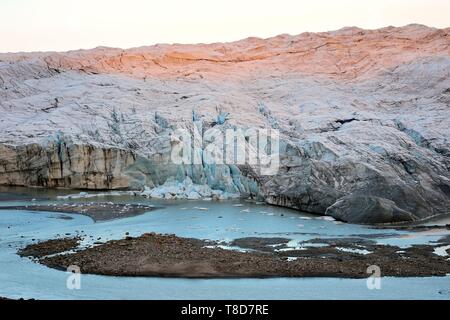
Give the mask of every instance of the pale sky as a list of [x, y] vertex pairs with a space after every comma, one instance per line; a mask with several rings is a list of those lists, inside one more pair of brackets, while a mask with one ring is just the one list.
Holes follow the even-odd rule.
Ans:
[[450, 26], [450, 0], [254, 0], [8, 0], [0, 0], [0, 52], [35, 51], [60, 51], [101, 46], [106, 46], [126, 48], [161, 43], [188, 43], [233, 41], [252, 36], [267, 38], [282, 33], [297, 34], [307, 31], [326, 31], [339, 29], [345, 26], [355, 26], [372, 29], [391, 25], [400, 26], [412, 23], [418, 23], [441, 28]]

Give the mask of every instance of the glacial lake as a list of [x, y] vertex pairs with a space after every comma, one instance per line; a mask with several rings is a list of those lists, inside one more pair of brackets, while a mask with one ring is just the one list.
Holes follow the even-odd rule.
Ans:
[[[169, 233], [184, 237], [229, 241], [233, 239], [245, 237], [282, 237], [292, 239], [293, 243], [315, 238], [358, 237], [369, 238], [381, 244], [389, 244], [405, 247], [415, 244], [431, 243], [449, 232], [439, 231], [412, 232], [389, 229], [376, 229], [365, 226], [346, 224], [284, 208], [242, 200], [218, 202], [214, 201], [159, 201], [127, 196], [101, 196], [70, 201], [96, 202], [137, 203], [156, 205], [159, 209], [136, 216], [113, 220], [95, 222], [89, 217], [77, 214], [42, 212], [34, 212], [23, 210], [0, 210], [0, 296], [12, 298], [59, 299], [450, 299], [450, 275], [445, 277], [405, 278], [382, 277], [380, 290], [369, 290], [365, 279], [311, 278], [229, 279], [200, 279], [120, 277], [89, 275], [81, 275], [81, 289], [68, 290], [66, 284], [69, 273], [48, 268], [16, 254], [17, 250], [31, 243], [61, 236], [73, 236], [79, 234], [86, 236], [83, 245], [87, 245], [99, 238], [103, 241], [123, 238], [127, 232], [131, 236], [138, 236], [146, 232]], [[67, 203], [66, 199], [58, 200], [53, 193], [45, 200], [30, 201], [29, 197], [8, 197], [3, 194], [0, 206], [16, 206], [40, 203]]]

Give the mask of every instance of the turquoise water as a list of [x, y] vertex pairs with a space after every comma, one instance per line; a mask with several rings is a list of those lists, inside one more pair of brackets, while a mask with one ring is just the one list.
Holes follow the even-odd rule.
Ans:
[[[450, 277], [430, 278], [381, 278], [381, 290], [368, 290], [365, 279], [309, 278], [239, 279], [221, 279], [199, 280], [187, 279], [111, 277], [92, 275], [81, 275], [81, 290], [69, 290], [66, 286], [68, 273], [48, 268], [16, 255], [17, 250], [35, 240], [44, 240], [67, 234], [81, 234], [93, 236], [94, 241], [101, 237], [102, 241], [123, 238], [128, 231], [132, 237], [147, 232], [172, 233], [180, 236], [229, 241], [236, 238], [251, 236], [264, 237], [284, 237], [300, 241], [316, 238], [353, 237], [368, 237], [380, 243], [408, 246], [417, 243], [427, 243], [437, 240], [443, 235], [442, 231], [410, 232], [372, 229], [367, 227], [329, 221], [288, 209], [240, 201], [221, 202], [201, 201], [185, 201], [159, 202], [138, 198], [133, 198], [126, 201], [156, 204], [165, 208], [134, 217], [94, 223], [92, 219], [83, 215], [4, 210], [0, 211], [0, 296], [45, 299], [395, 299], [450, 299]], [[2, 205], [24, 204], [17, 200], [13, 202], [2, 202]], [[119, 202], [125, 200], [121, 197], [113, 200]]]

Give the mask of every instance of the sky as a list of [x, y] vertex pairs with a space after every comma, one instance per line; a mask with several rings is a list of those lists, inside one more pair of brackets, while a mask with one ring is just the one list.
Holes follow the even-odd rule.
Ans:
[[285, 33], [297, 34], [307, 31], [313, 32], [336, 30], [346, 26], [355, 26], [371, 29], [388, 26], [402, 26], [412, 23], [418, 23], [441, 28], [450, 26], [450, 0], [266, 0], [0, 0], [0, 52], [37, 51], [61, 51], [93, 48], [99, 46], [105, 46], [125, 48], [162, 43], [204, 43], [233, 41], [252, 36], [265, 38]]

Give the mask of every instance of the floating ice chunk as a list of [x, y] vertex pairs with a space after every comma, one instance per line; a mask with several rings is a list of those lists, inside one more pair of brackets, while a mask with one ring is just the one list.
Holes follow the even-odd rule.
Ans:
[[316, 219], [328, 221], [335, 221], [335, 219], [333, 217], [329, 216], [319, 216], [321, 217], [316, 217]]
[[209, 210], [209, 208], [203, 207], [196, 207], [192, 208], [195, 209], [205, 211]]
[[130, 195], [134, 196], [136, 195], [136, 191], [109, 191], [111, 192], [99, 193], [93, 193], [81, 192], [77, 194], [71, 194], [63, 196], [58, 196], [55, 198], [60, 199], [71, 199], [92, 198], [98, 197], [113, 196], [117, 196]]

